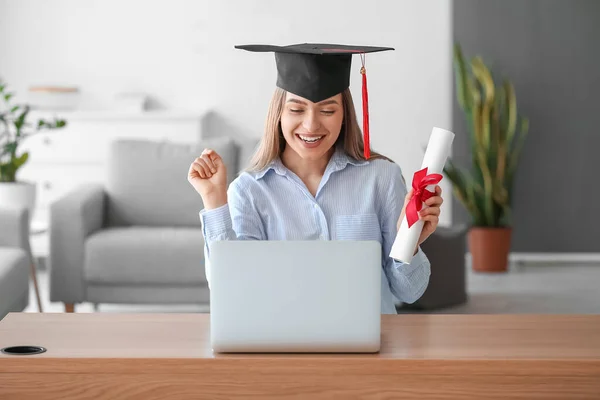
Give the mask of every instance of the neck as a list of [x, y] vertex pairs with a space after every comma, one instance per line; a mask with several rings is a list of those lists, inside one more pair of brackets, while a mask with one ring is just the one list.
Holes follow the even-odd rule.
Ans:
[[282, 163], [290, 170], [296, 174], [299, 178], [303, 179], [308, 177], [323, 176], [330, 159], [336, 149], [333, 146], [321, 159], [311, 160], [307, 160], [302, 158], [292, 149], [287, 145], [281, 156]]

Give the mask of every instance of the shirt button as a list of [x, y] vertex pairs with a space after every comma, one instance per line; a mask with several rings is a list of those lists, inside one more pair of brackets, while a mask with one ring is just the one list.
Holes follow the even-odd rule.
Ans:
[[319, 207], [319, 205], [315, 203], [314, 206], [315, 209], [318, 209]]

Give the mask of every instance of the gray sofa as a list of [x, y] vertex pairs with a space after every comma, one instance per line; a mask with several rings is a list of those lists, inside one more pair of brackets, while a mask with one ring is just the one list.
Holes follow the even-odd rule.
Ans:
[[32, 258], [29, 243], [28, 212], [26, 208], [0, 208], [0, 320], [9, 312], [21, 312], [28, 306], [29, 292], [29, 273]]
[[140, 140], [117, 140], [110, 147], [106, 185], [90, 184], [80, 187], [53, 203], [50, 208], [50, 254], [49, 259], [50, 301], [65, 303], [66, 311], [72, 311], [74, 304], [84, 302], [99, 303], [152, 304], [209, 304], [209, 292], [204, 270], [203, 237], [198, 213], [203, 207], [202, 200], [186, 179], [189, 166], [205, 147], [213, 148], [221, 155], [228, 169], [230, 183], [246, 164], [257, 142], [241, 142], [226, 138], [215, 138], [188, 145]]

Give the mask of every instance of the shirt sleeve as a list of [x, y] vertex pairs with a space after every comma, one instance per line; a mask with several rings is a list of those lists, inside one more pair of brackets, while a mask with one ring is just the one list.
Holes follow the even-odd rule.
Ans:
[[430, 263], [427, 257], [420, 247], [409, 264], [393, 259], [389, 255], [397, 234], [397, 224], [407, 192], [400, 168], [394, 163], [391, 181], [383, 201], [384, 207], [382, 225], [383, 247], [383, 267], [388, 280], [391, 292], [401, 301], [405, 303], [413, 303], [421, 297], [427, 288], [431, 272]]
[[248, 190], [243, 188], [240, 184], [235, 181], [230, 185], [228, 192], [228, 203], [218, 208], [209, 210], [203, 209], [199, 213], [204, 239], [204, 248], [205, 274], [210, 288], [210, 249], [212, 244], [217, 241], [228, 240], [265, 240], [265, 235], [261, 219], [254, 205], [254, 203], [248, 194]]

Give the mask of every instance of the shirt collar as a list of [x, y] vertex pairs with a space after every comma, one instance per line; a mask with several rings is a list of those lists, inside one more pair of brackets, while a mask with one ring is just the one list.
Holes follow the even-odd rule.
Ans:
[[[356, 166], [361, 166], [370, 163], [366, 160], [357, 160], [351, 157], [341, 147], [337, 147], [329, 162], [326, 171], [331, 168], [331, 172], [342, 170], [349, 164]], [[279, 175], [285, 176], [289, 170], [284, 165], [279, 157], [275, 158], [269, 165], [262, 170], [256, 173], [254, 176], [256, 180], [262, 179], [268, 172], [272, 170]]]

